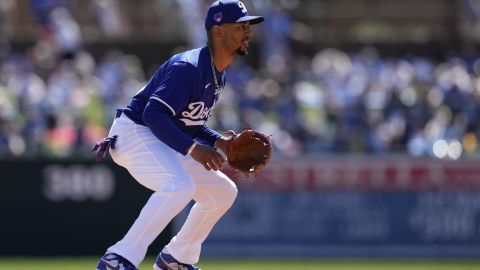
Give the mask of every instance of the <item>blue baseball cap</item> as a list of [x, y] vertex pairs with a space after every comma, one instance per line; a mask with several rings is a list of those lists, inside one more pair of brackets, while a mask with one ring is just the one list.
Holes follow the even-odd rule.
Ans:
[[256, 24], [264, 21], [264, 18], [261, 16], [251, 16], [249, 15], [245, 5], [241, 1], [235, 0], [218, 0], [213, 3], [209, 8], [205, 20], [205, 28], [208, 32], [214, 25], [220, 25], [225, 23], [248, 22], [252, 24]]

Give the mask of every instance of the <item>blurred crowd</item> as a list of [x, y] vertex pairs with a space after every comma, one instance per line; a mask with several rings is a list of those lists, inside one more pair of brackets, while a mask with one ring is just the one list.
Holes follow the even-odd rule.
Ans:
[[[213, 117], [208, 124], [219, 131], [229, 129], [240, 130], [247, 127], [253, 127], [272, 136], [277, 156], [296, 157], [300, 155], [342, 153], [364, 153], [379, 154], [406, 153], [413, 156], [430, 156], [453, 159], [479, 154], [478, 139], [480, 135], [480, 59], [454, 56], [443, 59], [432, 59], [413, 55], [397, 58], [384, 57], [374, 47], [366, 47], [358, 51], [347, 52], [332, 48], [322, 49], [312, 54], [291, 50], [290, 43], [291, 39], [301, 37], [301, 30], [288, 15], [288, 1], [283, 1], [283, 6], [260, 1], [254, 7], [268, 18], [258, 31], [257, 42], [260, 48], [261, 60], [258, 69], [248, 65], [239, 57], [228, 70], [228, 80]], [[0, 42], [0, 156], [21, 156], [26, 157], [88, 155], [92, 144], [107, 134], [116, 108], [124, 107], [149, 78], [138, 57], [113, 50], [98, 59], [84, 49], [80, 27], [68, 10], [68, 6], [60, 6], [44, 12], [37, 6], [41, 15], [38, 20], [43, 26], [41, 36], [30, 49], [20, 52], [10, 49], [7, 42]], [[109, 24], [118, 25], [120, 16], [114, 13], [109, 20], [99, 21], [100, 26], [113, 29]], [[191, 35], [190, 44], [200, 44], [201, 37]], [[115, 1], [99, 1], [98, 9], [101, 13], [102, 7]], [[178, 8], [188, 4], [189, 0], [179, 0]], [[122, 31], [112, 31], [113, 35], [122, 35]]]

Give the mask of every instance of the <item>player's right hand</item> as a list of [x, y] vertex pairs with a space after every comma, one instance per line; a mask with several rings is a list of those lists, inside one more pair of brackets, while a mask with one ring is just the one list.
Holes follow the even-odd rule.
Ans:
[[200, 163], [204, 166], [207, 171], [212, 170], [216, 171], [222, 169], [225, 160], [223, 156], [213, 148], [205, 145], [200, 144], [196, 144], [190, 154], [194, 160], [195, 160]]

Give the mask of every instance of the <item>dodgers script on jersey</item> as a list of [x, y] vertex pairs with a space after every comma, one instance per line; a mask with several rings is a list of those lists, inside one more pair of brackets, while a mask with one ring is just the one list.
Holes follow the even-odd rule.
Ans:
[[[208, 47], [203, 47], [175, 55], [163, 64], [160, 67], [148, 83], [133, 97], [132, 101], [123, 112], [136, 123], [142, 125], [146, 126], [142, 117], [147, 105], [161, 106], [169, 115], [173, 121], [176, 127], [191, 138], [195, 138], [207, 129], [207, 133], [214, 133], [204, 125], [212, 113], [212, 110], [220, 95], [221, 89], [223, 89], [226, 81], [225, 71], [220, 73], [212, 66], [211, 57]], [[184, 145], [176, 146], [171, 144], [170, 146], [180, 152], [184, 152], [189, 143], [185, 142]], [[211, 145], [219, 135], [214, 134], [211, 139], [206, 139], [206, 143]], [[213, 76], [214, 72], [217, 79], [219, 89], [217, 89], [217, 85]], [[160, 120], [157, 125], [163, 125]]]

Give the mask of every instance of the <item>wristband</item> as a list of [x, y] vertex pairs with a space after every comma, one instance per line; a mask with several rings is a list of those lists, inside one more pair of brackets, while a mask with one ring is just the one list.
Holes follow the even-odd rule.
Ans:
[[197, 144], [197, 142], [194, 142], [190, 148], [188, 150], [187, 154], [189, 154], [190, 155], [194, 148]]

